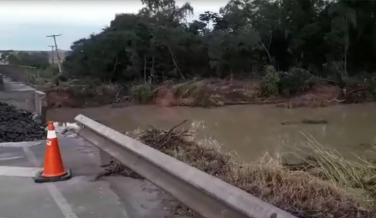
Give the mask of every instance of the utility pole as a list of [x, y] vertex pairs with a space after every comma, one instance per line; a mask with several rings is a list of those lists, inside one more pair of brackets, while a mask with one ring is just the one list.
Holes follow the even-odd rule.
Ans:
[[58, 66], [60, 75], [62, 74], [62, 70], [61, 67], [59, 54], [57, 45], [56, 41], [56, 37], [59, 36], [63, 35], [61, 34], [57, 34], [59, 35], [52, 34], [54, 35], [49, 35], [46, 37], [53, 37], [55, 46], [56, 54], [57, 54]]
[[47, 46], [50, 47], [51, 47], [51, 63], [54, 64], [54, 47], [56, 46], [52, 45]]

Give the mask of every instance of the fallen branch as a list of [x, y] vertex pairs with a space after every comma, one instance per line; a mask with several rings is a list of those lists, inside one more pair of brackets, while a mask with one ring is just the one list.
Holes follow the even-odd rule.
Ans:
[[347, 93], [346, 92], [346, 96], [353, 94], [357, 92], [363, 91], [366, 89], [363, 87], [360, 88], [352, 90]]

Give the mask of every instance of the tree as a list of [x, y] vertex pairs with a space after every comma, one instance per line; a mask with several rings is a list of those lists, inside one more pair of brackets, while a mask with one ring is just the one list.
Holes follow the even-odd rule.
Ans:
[[49, 56], [47, 52], [12, 52], [10, 53], [9, 53], [5, 56], [9, 64], [26, 66], [30, 66], [38, 68], [43, 69], [49, 66], [50, 65], [49, 60]]
[[[338, 0], [334, 1], [318, 0], [293, 1], [289, 0], [231, 0], [217, 12], [207, 11], [199, 15], [199, 19], [188, 23], [186, 18], [194, 12], [189, 2], [178, 7], [174, 0], [141, 0], [145, 7], [135, 14], [118, 14], [102, 32], [78, 40], [72, 44], [70, 53], [63, 64], [65, 71], [76, 77], [90, 77], [108, 81], [131, 81], [135, 80], [158, 83], [167, 80], [183, 80], [194, 77], [225, 77], [229, 75], [262, 76], [264, 67], [271, 64], [279, 71], [287, 71], [294, 67], [300, 67], [324, 78], [340, 72], [351, 75], [357, 75], [359, 71], [376, 72], [376, 44], [374, 40], [376, 32], [375, 26], [376, 0], [363, 1], [349, 0]], [[337, 66], [336, 73], [326, 70], [326, 65]]]

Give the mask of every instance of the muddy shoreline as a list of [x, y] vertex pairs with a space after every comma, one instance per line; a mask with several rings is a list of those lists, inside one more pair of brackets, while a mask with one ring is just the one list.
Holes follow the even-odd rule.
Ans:
[[353, 94], [344, 97], [342, 90], [337, 85], [323, 84], [317, 84], [306, 90], [297, 94], [288, 97], [280, 96], [262, 96], [260, 93], [261, 88], [260, 81], [250, 80], [246, 81], [236, 80], [231, 81], [215, 79], [210, 80], [192, 81], [175, 84], [171, 84], [167, 83], [158, 85], [153, 85], [143, 84], [131, 87], [121, 88], [112, 84], [103, 84], [87, 86], [65, 85], [46, 87], [40, 88], [47, 93], [48, 107], [53, 108], [65, 107], [72, 108], [79, 108], [94, 107], [106, 105], [111, 105], [116, 108], [133, 105], [148, 104], [166, 107], [180, 106], [201, 107], [217, 107], [229, 105], [244, 105], [255, 104], [259, 105], [268, 104], [274, 104], [278, 107], [290, 108], [309, 107], [323, 107], [341, 104], [352, 103], [363, 103], [371, 101], [367, 97], [367, 93], [363, 92], [353, 92], [350, 88], [348, 92]]

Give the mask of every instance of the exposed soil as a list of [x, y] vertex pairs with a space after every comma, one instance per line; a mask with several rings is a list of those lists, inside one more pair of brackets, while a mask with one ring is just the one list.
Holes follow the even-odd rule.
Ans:
[[157, 89], [155, 95], [155, 104], [162, 106], [201, 106], [205, 107], [230, 105], [239, 104], [262, 104], [279, 102], [274, 99], [267, 99], [259, 96], [260, 83], [256, 81], [238, 81], [240, 80], [229, 81], [215, 79], [211, 80], [207, 80], [198, 86], [197, 84], [202, 81], [184, 85], [184, 87], [179, 84], [177, 85], [165, 85]]
[[[198, 106], [205, 107], [229, 105], [244, 104], [275, 104], [279, 107], [297, 108], [298, 107], [323, 107], [338, 104], [344, 102], [344, 100], [339, 100], [342, 91], [338, 86], [332, 85], [316, 85], [304, 92], [293, 96], [289, 98], [279, 97], [264, 97], [260, 96], [260, 82], [253, 80], [235, 80], [231, 81], [215, 79], [177, 84], [164, 84], [153, 88], [154, 98], [150, 103], [165, 107], [178, 106]], [[99, 85], [88, 89], [84, 87], [69, 86], [61, 87], [50, 87], [43, 90], [47, 93], [48, 107], [93, 107], [108, 104], [112, 104], [116, 107], [123, 107], [139, 103], [132, 101], [128, 95], [119, 96], [119, 92], [114, 86], [108, 85]], [[356, 95], [362, 95], [362, 93], [357, 92]], [[355, 95], [355, 99], [359, 98]], [[364, 103], [364, 100], [359, 101]]]
[[301, 107], [323, 107], [337, 104], [341, 102], [342, 101], [337, 99], [341, 94], [341, 90], [338, 86], [328, 85], [316, 85], [311, 88], [311, 89], [299, 94], [292, 97], [284, 102], [278, 103], [277, 106], [282, 107], [294, 108]]
[[102, 86], [97, 86], [87, 90], [87, 87], [73, 86], [58, 86], [45, 88], [42, 90], [46, 92], [48, 105], [50, 108], [59, 107], [73, 107], [71, 108], [80, 107], [92, 107], [109, 104], [113, 103], [115, 100], [116, 92], [113, 87], [106, 85], [100, 85]]
[[260, 82], [256, 81], [235, 81], [213, 80], [208, 82], [200, 89], [204, 94], [199, 98], [191, 95], [183, 96], [179, 96], [176, 92], [176, 87], [172, 86], [165, 86], [158, 89], [156, 93], [155, 104], [162, 106], [217, 106], [241, 104], [275, 104], [279, 107], [286, 107], [290, 108], [303, 107], [320, 107], [333, 105], [343, 102], [337, 99], [341, 94], [341, 90], [338, 86], [330, 85], [318, 85], [314, 86], [309, 90], [289, 98], [279, 97], [261, 97], [259, 93], [260, 87]]

